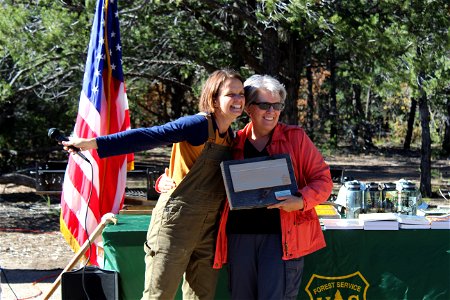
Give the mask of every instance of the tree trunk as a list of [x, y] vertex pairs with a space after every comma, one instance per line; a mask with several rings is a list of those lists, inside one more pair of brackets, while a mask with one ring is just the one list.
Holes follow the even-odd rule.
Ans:
[[352, 85], [353, 93], [353, 101], [354, 113], [355, 127], [354, 132], [356, 140], [356, 145], [360, 144], [358, 143], [359, 137], [363, 136], [361, 133], [361, 131], [364, 113], [363, 111], [361, 99], [361, 86], [358, 84], [354, 84]]
[[412, 139], [412, 135], [414, 126], [415, 114], [416, 114], [417, 100], [413, 98], [411, 100], [411, 105], [409, 113], [408, 121], [407, 126], [407, 132], [405, 138], [403, 149], [406, 150], [410, 150], [411, 143]]
[[337, 86], [336, 77], [336, 66], [335, 49], [334, 45], [331, 45], [330, 52], [330, 64], [329, 68], [330, 72], [330, 114], [329, 118], [331, 122], [330, 131], [330, 142], [336, 146], [337, 146], [338, 136], [337, 103], [336, 91], [337, 89], [336, 84]]
[[279, 42], [278, 35], [277, 31], [273, 28], [267, 28], [263, 31], [261, 40], [262, 50], [262, 55], [263, 59], [262, 63], [263, 69], [265, 74], [277, 77], [280, 67], [280, 59]]
[[362, 118], [364, 114], [362, 106], [361, 97], [362, 90], [360, 85], [358, 84], [353, 84], [353, 91], [354, 95], [353, 95], [355, 111], [358, 115], [359, 118]]
[[368, 122], [370, 122], [371, 116], [370, 105], [371, 107], [371, 91], [370, 86], [367, 91], [366, 100], [366, 106], [365, 117]]
[[308, 123], [307, 130], [308, 135], [313, 141], [314, 139], [314, 109], [315, 105], [314, 104], [313, 83], [313, 76], [312, 72], [311, 61], [306, 68], [306, 74], [308, 90], [307, 103], [308, 108], [307, 111], [307, 125]]
[[447, 110], [447, 115], [445, 120], [444, 139], [443, 137], [442, 149], [445, 155], [450, 155], [450, 100], [448, 97], [447, 99], [447, 106], [446, 104]]
[[287, 93], [286, 106], [283, 114], [281, 118], [283, 122], [293, 125], [298, 125], [298, 95], [300, 83], [301, 71], [304, 65], [304, 57], [306, 41], [300, 40], [297, 34], [291, 33], [288, 38], [287, 42], [283, 46], [283, 54], [280, 59], [282, 60], [282, 83], [285, 84]]
[[37, 183], [35, 178], [26, 175], [15, 173], [7, 173], [9, 174], [4, 174], [0, 176], [0, 184], [5, 184], [23, 185], [32, 188], [36, 188]]
[[375, 147], [373, 143], [373, 137], [371, 117], [370, 107], [371, 105], [371, 90], [369, 86], [368, 88], [366, 98], [366, 103], [365, 120], [363, 121], [364, 127], [364, 142], [366, 147], [369, 148], [375, 148]]
[[[419, 109], [421, 125], [422, 132], [421, 155], [421, 159], [420, 168], [421, 172], [420, 181], [420, 191], [424, 197], [431, 197], [432, 192], [431, 187], [431, 148], [430, 123], [430, 113], [428, 108], [427, 97], [425, 90], [424, 92], [421, 85], [420, 88], [421, 95], [419, 101]], [[425, 78], [422, 75], [421, 78]]]
[[287, 124], [298, 125], [298, 95], [302, 71], [304, 64], [304, 55], [307, 41], [300, 39], [298, 33], [293, 32], [287, 33], [282, 42], [280, 42], [277, 29], [271, 28], [265, 28], [262, 32], [261, 44], [262, 46], [262, 56], [261, 69], [260, 73], [270, 75], [278, 79], [285, 85], [287, 94], [284, 111], [279, 119]]
[[173, 115], [172, 114], [173, 119], [177, 119], [182, 116], [183, 111], [182, 111], [184, 103], [185, 95], [185, 91], [178, 87], [174, 86], [173, 85], [171, 96], [172, 96], [171, 100], [171, 107]]

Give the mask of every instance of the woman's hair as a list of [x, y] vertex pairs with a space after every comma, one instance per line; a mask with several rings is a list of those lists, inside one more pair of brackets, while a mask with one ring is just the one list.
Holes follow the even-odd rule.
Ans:
[[253, 75], [247, 79], [244, 83], [244, 89], [245, 93], [246, 105], [247, 106], [254, 102], [258, 100], [258, 90], [265, 89], [272, 93], [273, 96], [279, 96], [282, 103], [284, 103], [286, 98], [286, 90], [283, 84], [276, 79], [271, 76], [267, 75]]
[[237, 79], [243, 82], [243, 80], [239, 73], [233, 70], [225, 69], [221, 69], [223, 70], [218, 70], [213, 72], [208, 78], [204, 84], [202, 90], [200, 97], [199, 104], [199, 111], [201, 112], [210, 113], [214, 112], [214, 101], [219, 94], [222, 84], [228, 79]]

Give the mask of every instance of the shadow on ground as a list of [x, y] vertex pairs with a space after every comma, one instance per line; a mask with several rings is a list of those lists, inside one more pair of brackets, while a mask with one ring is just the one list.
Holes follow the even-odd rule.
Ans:
[[62, 269], [42, 270], [18, 269], [1, 269], [2, 273], [1, 274], [1, 280], [2, 284], [6, 284], [31, 283], [53, 283], [62, 271]]

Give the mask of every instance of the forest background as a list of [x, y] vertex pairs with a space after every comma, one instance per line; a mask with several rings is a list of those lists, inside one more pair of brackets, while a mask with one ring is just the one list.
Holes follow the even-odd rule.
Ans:
[[[344, 149], [357, 153], [381, 153], [395, 149], [407, 155], [412, 151], [420, 154], [420, 189], [424, 197], [432, 195], [433, 160], [450, 156], [450, 110], [449, 1], [392, 0], [312, 1], [300, 0], [282, 1], [174, 0], [128, 0], [119, 2], [124, 76], [127, 88], [132, 127], [150, 126], [167, 122], [183, 115], [196, 113], [201, 84], [210, 72], [223, 67], [233, 68], [246, 77], [255, 73], [272, 75], [285, 84], [288, 94], [282, 120], [288, 123], [301, 125], [325, 155]], [[19, 171], [34, 166], [35, 162], [62, 157], [60, 147], [47, 137], [47, 128], [56, 127], [70, 134], [75, 124], [93, 15], [96, 0], [37, 0], [33, 1], [0, 0], [0, 174]], [[234, 126], [239, 129], [248, 119], [244, 114]]]

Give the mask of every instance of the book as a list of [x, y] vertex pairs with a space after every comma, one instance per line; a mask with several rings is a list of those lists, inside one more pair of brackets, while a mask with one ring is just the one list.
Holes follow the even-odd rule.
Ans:
[[364, 224], [363, 229], [366, 230], [399, 230], [399, 225], [398, 221], [390, 220], [386, 220], [388, 221], [364, 221]]
[[426, 216], [426, 217], [430, 222], [430, 228], [433, 229], [450, 229], [450, 214], [446, 214], [448, 215], [434, 216]]
[[373, 213], [371, 214], [359, 214], [359, 218], [363, 223], [363, 230], [399, 230], [399, 223], [396, 214], [392, 213]]
[[386, 213], [377, 213], [361, 214], [359, 215], [359, 219], [364, 221], [398, 221], [397, 216], [395, 213], [391, 213], [390, 212]]
[[399, 228], [399, 226], [398, 221], [364, 221], [364, 230], [398, 230]]
[[329, 204], [321, 204], [316, 206], [315, 205], [315, 210], [319, 218], [332, 219], [339, 219], [342, 217], [341, 216], [338, 211], [333, 205]]
[[430, 229], [431, 227], [430, 223], [426, 224], [406, 224], [400, 223], [399, 226], [400, 229]]
[[423, 216], [413, 215], [409, 215], [397, 214], [397, 218], [399, 223], [399, 228], [402, 229], [430, 229], [430, 222], [427, 218]]
[[363, 229], [364, 224], [361, 220], [357, 219], [332, 219], [322, 218], [321, 221], [325, 230], [340, 230], [359, 229]]
[[422, 225], [429, 225], [430, 223], [430, 221], [424, 216], [413, 215], [409, 215], [397, 214], [397, 220], [398, 220], [400, 224]]
[[417, 211], [417, 215], [424, 216], [439, 216], [446, 215], [450, 214], [450, 209], [449, 209], [445, 207], [439, 207], [437, 208], [418, 209]]

